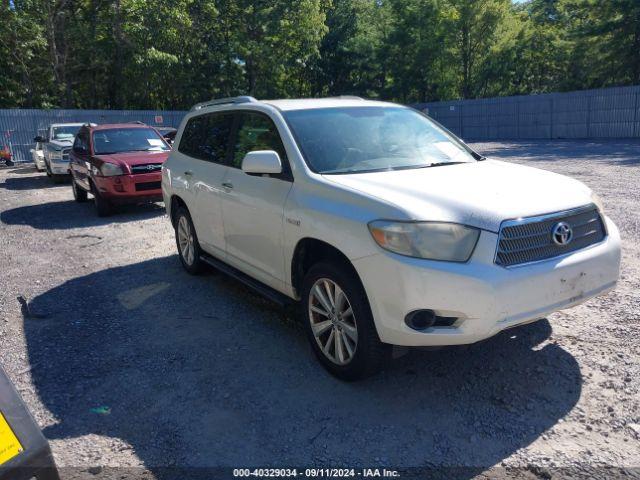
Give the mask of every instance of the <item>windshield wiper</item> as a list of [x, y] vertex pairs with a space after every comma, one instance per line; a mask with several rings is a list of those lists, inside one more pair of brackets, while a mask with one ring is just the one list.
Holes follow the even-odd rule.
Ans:
[[458, 164], [469, 163], [470, 162], [436, 162], [434, 163], [429, 163], [431, 164], [424, 165], [424, 168], [436, 167], [443, 166], [454, 165]]
[[143, 149], [138, 149], [128, 150], [131, 152], [150, 151], [157, 151], [159, 152], [166, 151], [166, 149], [162, 149], [162, 147], [161, 146], [159, 150], [157, 147], [152, 147]]

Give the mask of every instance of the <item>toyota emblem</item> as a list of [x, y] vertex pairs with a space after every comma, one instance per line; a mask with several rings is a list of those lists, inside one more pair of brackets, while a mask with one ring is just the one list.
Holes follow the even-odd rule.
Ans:
[[568, 223], [564, 222], [559, 222], [553, 227], [552, 232], [552, 236], [554, 243], [560, 246], [566, 246], [572, 241], [573, 237], [573, 232], [572, 228]]

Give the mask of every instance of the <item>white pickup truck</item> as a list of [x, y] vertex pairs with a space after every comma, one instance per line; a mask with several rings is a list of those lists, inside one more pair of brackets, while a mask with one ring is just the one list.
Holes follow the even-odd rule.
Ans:
[[50, 124], [46, 137], [38, 136], [33, 140], [37, 143], [41, 143], [44, 156], [44, 161], [47, 174], [55, 183], [60, 183], [66, 180], [69, 174], [69, 153], [74, 142], [76, 133], [84, 123], [66, 123], [62, 124]]

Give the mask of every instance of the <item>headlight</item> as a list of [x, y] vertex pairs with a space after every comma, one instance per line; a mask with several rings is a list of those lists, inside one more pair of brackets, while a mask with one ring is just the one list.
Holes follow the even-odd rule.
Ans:
[[427, 259], [457, 262], [466, 262], [472, 254], [480, 234], [479, 229], [458, 224], [438, 222], [396, 222], [380, 220], [369, 223], [369, 229], [374, 239], [382, 248], [402, 255]]
[[591, 197], [592, 202], [596, 205], [601, 214], [604, 214], [604, 206], [601, 199], [600, 198], [596, 193], [592, 192]]
[[60, 150], [52, 150], [50, 154], [50, 160], [54, 161], [58, 161], [62, 160], [62, 151]]
[[123, 171], [121, 167], [115, 164], [104, 162], [100, 167], [100, 174], [103, 176], [112, 176], [123, 175]]

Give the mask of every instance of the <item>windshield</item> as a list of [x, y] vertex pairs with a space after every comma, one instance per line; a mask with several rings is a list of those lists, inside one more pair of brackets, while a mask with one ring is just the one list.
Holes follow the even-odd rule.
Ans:
[[300, 110], [283, 112], [296, 138], [311, 169], [319, 173], [329, 174], [356, 173], [426, 167], [466, 162], [474, 162], [475, 158], [456, 140], [423, 115], [411, 109], [402, 107], [347, 107]]
[[80, 126], [63, 126], [59, 127], [52, 127], [53, 140], [73, 140], [80, 128]]
[[93, 133], [93, 142], [94, 152], [96, 155], [140, 151], [167, 151], [171, 149], [158, 133], [154, 129], [148, 128], [121, 128], [113, 129], [99, 130]]

